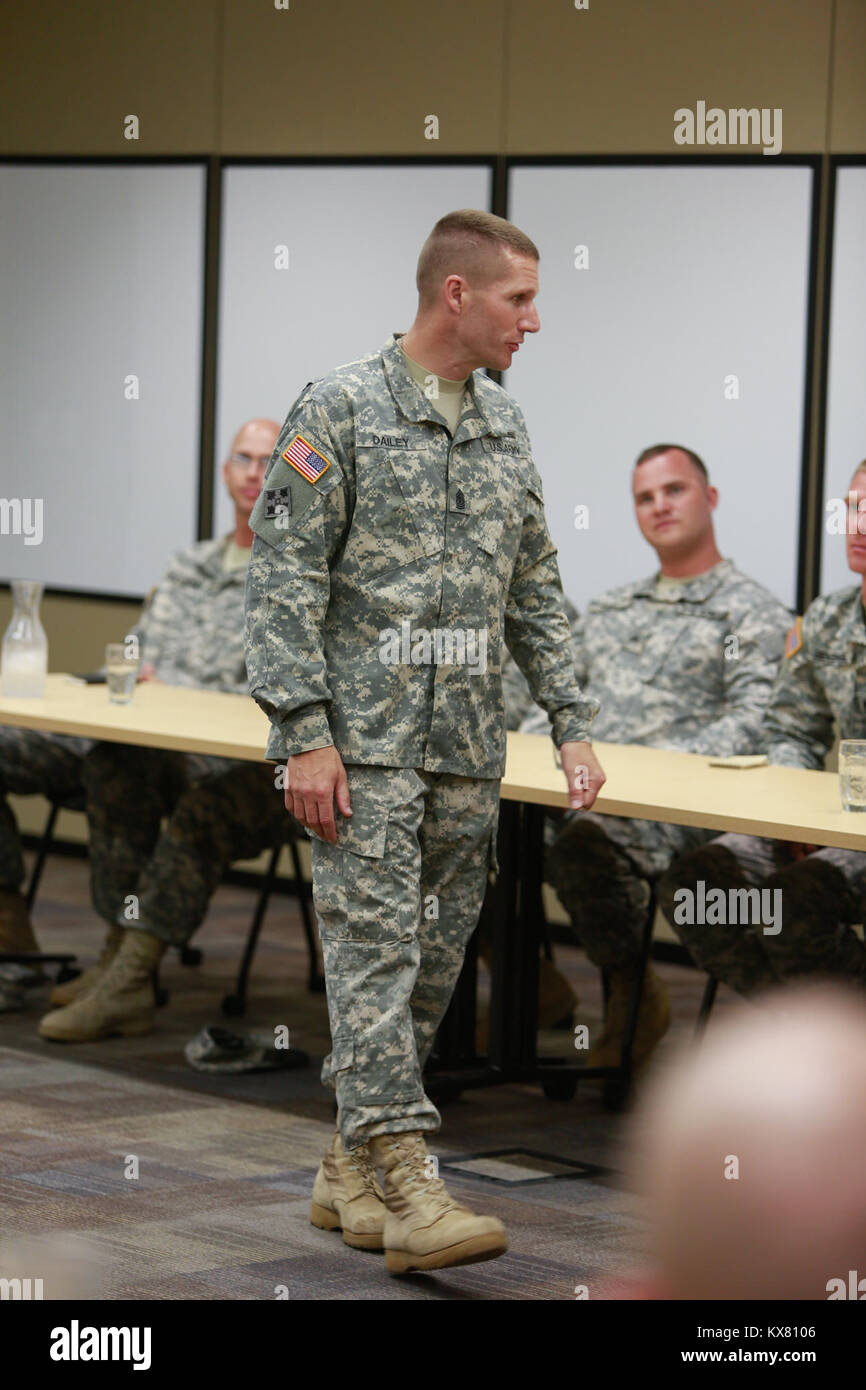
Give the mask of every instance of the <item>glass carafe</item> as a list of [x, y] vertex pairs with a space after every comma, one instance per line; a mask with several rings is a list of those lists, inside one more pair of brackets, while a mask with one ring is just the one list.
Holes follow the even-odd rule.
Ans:
[[11, 583], [14, 605], [13, 616], [3, 638], [0, 665], [0, 683], [3, 695], [10, 697], [42, 697], [45, 693], [47, 666], [47, 639], [39, 618], [39, 606], [43, 587], [41, 583], [25, 580], [16, 580]]

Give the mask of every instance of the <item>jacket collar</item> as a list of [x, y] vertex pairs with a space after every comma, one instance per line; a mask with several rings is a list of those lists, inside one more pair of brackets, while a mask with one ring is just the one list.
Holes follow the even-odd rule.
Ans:
[[[386, 378], [399, 409], [406, 418], [414, 422], [429, 421], [442, 424], [446, 423], [409, 372], [400, 343], [403, 333], [395, 331], [384, 345], [381, 352]], [[462, 414], [454, 438], [476, 438], [485, 435], [503, 436], [511, 432], [512, 425], [503, 415], [495, 403], [496, 387], [480, 370], [472, 373], [468, 379]]]
[[[734, 569], [733, 562], [724, 558], [710, 569], [686, 581], [668, 595], [664, 595], [660, 601], [671, 602], [703, 602], [730, 578]], [[636, 585], [633, 592], [642, 595], [655, 596], [655, 587], [662, 571], [658, 571]]]

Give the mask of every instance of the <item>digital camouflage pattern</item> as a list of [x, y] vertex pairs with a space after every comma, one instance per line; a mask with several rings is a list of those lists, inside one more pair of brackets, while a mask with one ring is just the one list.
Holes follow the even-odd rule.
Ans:
[[[863, 921], [866, 895], [866, 853], [828, 846], [797, 860], [789, 844], [743, 835], [727, 834], [671, 865], [661, 887], [669, 920], [698, 963], [744, 995], [763, 985], [811, 973], [866, 979], [866, 949], [850, 925]], [[763, 722], [761, 745], [772, 764], [822, 771], [838, 730], [839, 738], [866, 738], [866, 624], [860, 584], [817, 598], [789, 634], [788, 645]], [[702, 878], [707, 886], [727, 891], [745, 886], [781, 891], [782, 925], [778, 933], [768, 934], [745, 923], [676, 923], [673, 918], [675, 891], [694, 887]]]
[[[517, 731], [526, 717], [537, 710], [528, 682], [507, 648], [503, 646], [501, 658], [502, 685], [507, 729]], [[568, 598], [564, 596], [564, 608], [572, 633], [579, 616], [577, 610]]]
[[[283, 842], [300, 828], [284, 808], [283, 792], [274, 788], [273, 768], [244, 761], [102, 742], [93, 748], [83, 769], [88, 801], [92, 900], [96, 909], [107, 922], [148, 930], [177, 947], [186, 943], [205, 916], [210, 898], [232, 860], [257, 856], [263, 849]], [[156, 677], [172, 685], [247, 694], [244, 646], [245, 568], [226, 570], [223, 565], [231, 534], [218, 539], [201, 542], [175, 555], [131, 632], [139, 637], [142, 660], [154, 663]], [[131, 894], [138, 898], [138, 917], [130, 917], [124, 905]]]
[[65, 801], [80, 802], [83, 810], [82, 763], [92, 741], [82, 738], [0, 725], [0, 888], [18, 890], [24, 882], [25, 868], [16, 819], [7, 799], [10, 794], [23, 795], [37, 794]]
[[439, 1128], [439, 1114], [424, 1092], [421, 1075], [462, 966], [466, 944], [478, 922], [490, 865], [494, 866], [499, 782], [417, 770], [350, 765], [346, 766], [353, 816], [338, 819], [338, 844], [312, 837], [312, 863], [329, 1007], [332, 1049], [323, 1066], [322, 1081], [336, 1087], [342, 1143], [348, 1150], [379, 1134]]
[[[767, 589], [738, 571], [730, 560], [723, 560], [706, 572], [669, 591], [656, 592], [657, 576], [613, 590], [592, 601], [573, 627], [576, 672], [582, 691], [601, 700], [601, 711], [592, 726], [593, 739], [720, 756], [756, 751], [763, 713], [770, 698], [791, 614]], [[540, 713], [522, 727], [527, 731], [546, 732], [545, 721]]]
[[[301, 828], [285, 809], [282, 790], [276, 789], [271, 765], [142, 747], [100, 743], [93, 748], [83, 764], [90, 837], [91, 890], [94, 907], [107, 922], [150, 931], [174, 946], [184, 946], [204, 918], [211, 897], [232, 860], [254, 858], [264, 849], [284, 842]], [[132, 913], [128, 900], [131, 894], [138, 898]]]
[[782, 663], [763, 724], [761, 748], [773, 764], [822, 770], [835, 738], [834, 720], [841, 739], [866, 739], [866, 618], [859, 584], [815, 599], [790, 635], [790, 653]]
[[[812, 974], [866, 981], [866, 948], [851, 926], [862, 921], [866, 886], [866, 853], [828, 846], [798, 859], [790, 844], [730, 832], [674, 861], [659, 886], [659, 904], [672, 927], [699, 965], [744, 996], [760, 988]], [[781, 895], [766, 902], [772, 913], [774, 901], [781, 907], [781, 917], [766, 934], [760, 904], [737, 913], [738, 921], [678, 923], [676, 893], [684, 888], [696, 893], [702, 880], [705, 894], [715, 887], [721, 889], [730, 903], [730, 893], [747, 887]]]
[[[281, 761], [290, 755], [334, 744], [345, 762], [500, 778], [505, 767], [505, 723], [499, 658], [503, 640], [528, 679], [536, 700], [551, 714], [557, 742], [585, 739], [596, 704], [582, 697], [576, 684], [558, 567], [544, 516], [541, 486], [521, 412], [505, 391], [479, 371], [468, 378], [463, 411], [453, 440], [443, 418], [412, 379], [396, 334], [379, 350], [308, 385], [288, 414], [250, 523], [256, 536], [247, 584], [247, 657], [251, 693], [272, 721], [267, 756]], [[405, 631], [410, 642], [434, 631], [470, 634], [486, 643], [486, 670], [474, 674], [468, 662], [382, 662], [383, 634]], [[283, 456], [300, 435], [299, 451], [310, 445], [314, 482]]]
[[156, 677], [172, 685], [246, 694], [248, 686], [245, 661], [243, 616], [246, 569], [224, 570], [223, 561], [232, 537], [228, 536], [200, 542], [174, 556], [162, 580], [148, 598], [141, 615], [131, 632], [138, 636], [143, 661], [154, 663]]
[[[594, 600], [572, 626], [576, 671], [584, 693], [601, 701], [601, 711], [592, 727], [593, 738], [718, 756], [754, 752], [759, 745], [761, 717], [770, 696], [790, 615], [772, 594], [724, 559], [710, 570], [671, 589], [656, 590], [657, 576], [613, 590]], [[710, 839], [711, 830], [578, 811], [568, 815], [548, 852], [548, 874], [590, 958], [602, 968], [623, 968], [636, 960], [649, 894], [646, 880], [658, 878], [675, 856]], [[550, 724], [541, 710], [534, 710], [520, 725], [522, 732], [547, 732]]]
[[[131, 633], [138, 637], [143, 660], [154, 663], [157, 678], [176, 685], [247, 694], [243, 623], [245, 570], [223, 571], [223, 561], [231, 535], [201, 542], [175, 555], [161, 583], [151, 592]], [[93, 741], [0, 726], [0, 887], [19, 887], [25, 877], [15, 817], [5, 798], [8, 793], [53, 795], [74, 798], [82, 796], [81, 763]], [[116, 772], [108, 777], [107, 790], [114, 805], [122, 782], [121, 749], [110, 743], [106, 757], [116, 761]], [[126, 794], [134, 805], [138, 789], [128, 787]], [[145, 764], [137, 764], [137, 775], [147, 776]]]
[[[251, 692], [272, 721], [267, 755], [277, 760], [334, 743], [346, 766], [354, 816], [339, 820], [338, 845], [312, 840], [314, 894], [322, 940], [332, 1039], [322, 1078], [336, 1086], [342, 1144], [349, 1150], [378, 1134], [438, 1128], [439, 1115], [424, 1093], [420, 1075], [450, 998], [483, 898], [505, 756], [505, 724], [500, 661], [503, 641], [551, 717], [558, 742], [584, 739], [597, 706], [577, 689], [555, 550], [546, 525], [540, 483], [520, 410], [504, 391], [479, 371], [469, 377], [455, 434], [412, 377], [395, 334], [383, 348], [309, 385], [289, 412], [250, 524], [256, 535], [247, 586], [247, 657]], [[485, 666], [457, 660], [382, 662], [383, 636], [406, 632], [411, 655], [420, 633], [446, 632], [485, 641]]]

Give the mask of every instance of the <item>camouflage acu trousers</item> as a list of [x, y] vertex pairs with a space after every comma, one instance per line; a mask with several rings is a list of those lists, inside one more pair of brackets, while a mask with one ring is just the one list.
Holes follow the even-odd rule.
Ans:
[[99, 742], [88, 755], [83, 768], [89, 819], [92, 900], [97, 911], [109, 923], [149, 930], [177, 947], [186, 943], [203, 920], [212, 894], [232, 860], [255, 857], [264, 849], [285, 842], [298, 825], [285, 811], [283, 792], [275, 788], [273, 766], [209, 756]]
[[577, 935], [590, 959], [601, 969], [625, 969], [637, 961], [650, 898], [649, 880], [657, 878], [667, 867], [674, 855], [711, 837], [712, 831], [580, 811], [569, 814], [547, 851], [546, 876], [569, 915]]
[[16, 819], [6, 799], [9, 794], [39, 794], [60, 799], [75, 799], [83, 795], [81, 772], [84, 757], [91, 744], [90, 740], [0, 725], [0, 888], [19, 889], [23, 882], [25, 871]]
[[346, 767], [353, 816], [338, 819], [338, 844], [312, 839], [313, 889], [323, 951], [332, 1044], [322, 1070], [322, 1081], [336, 1088], [341, 1138], [347, 1150], [381, 1134], [411, 1130], [438, 1130], [441, 1117], [424, 1092], [421, 1075], [435, 1036], [453, 992], [469, 938], [477, 924], [495, 847], [500, 781], [405, 769], [352, 765]]
[[[866, 981], [866, 948], [850, 926], [863, 922], [866, 893], [866, 853], [829, 846], [797, 860], [789, 844], [730, 832], [674, 861], [659, 887], [659, 906], [697, 964], [741, 994], [802, 975], [817, 974]], [[684, 921], [685, 889], [703, 902], [711, 889], [721, 889], [726, 907], [723, 921]], [[744, 894], [732, 898], [741, 889], [760, 889], [748, 904]]]

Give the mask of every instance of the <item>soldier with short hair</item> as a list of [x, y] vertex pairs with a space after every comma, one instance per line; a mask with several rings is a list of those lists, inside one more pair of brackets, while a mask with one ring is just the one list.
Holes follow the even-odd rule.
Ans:
[[[789, 613], [768, 590], [736, 569], [717, 549], [712, 523], [719, 492], [709, 483], [705, 464], [693, 451], [671, 443], [645, 448], [634, 465], [633, 490], [636, 515], [643, 536], [656, 551], [662, 568], [650, 578], [609, 591], [593, 601], [571, 629], [580, 688], [602, 702], [593, 730], [596, 739], [719, 756], [752, 752], [781, 655]], [[711, 838], [711, 830], [593, 813], [568, 817], [547, 852], [547, 873], [590, 960], [607, 971], [610, 987], [603, 1034], [587, 1055], [587, 1066], [617, 1066], [620, 1062], [628, 1010], [639, 966], [641, 936], [650, 900], [649, 882], [661, 876], [675, 854]], [[634, 1063], [644, 1062], [670, 1026], [670, 1003], [662, 981], [648, 964], [644, 978], [633, 1051]], [[538, 710], [523, 721], [522, 732], [545, 732], [546, 717]]]
[[[62, 1006], [42, 1018], [39, 1034], [54, 1041], [78, 1042], [151, 1031], [154, 1015], [153, 973], [167, 946], [185, 946], [204, 918], [211, 897], [231, 860], [253, 857], [286, 838], [286, 817], [270, 767], [241, 760], [102, 742], [90, 749], [82, 768], [87, 797], [92, 902], [109, 929], [98, 964], [52, 992], [52, 1003]], [[236, 436], [222, 474], [236, 511], [234, 533], [199, 543], [175, 556], [132, 632], [140, 642], [144, 677], [183, 687], [247, 694], [244, 642], [244, 591], [252, 543], [249, 521], [280, 428], [276, 421], [257, 419], [245, 424]]]
[[423, 1090], [422, 1070], [454, 989], [492, 865], [506, 740], [499, 657], [503, 638], [550, 717], [570, 787], [579, 766], [586, 768], [587, 789], [572, 791], [572, 805], [591, 805], [604, 779], [586, 738], [596, 704], [583, 698], [576, 683], [558, 569], [544, 514], [541, 483], [519, 406], [479, 368], [507, 369], [526, 334], [537, 332], [538, 248], [513, 224], [484, 212], [467, 209], [439, 220], [418, 258], [418, 313], [408, 334], [393, 334], [382, 348], [311, 383], [291, 408], [251, 524], [256, 536], [248, 583], [248, 664], [251, 692], [273, 722], [266, 755], [287, 762], [286, 806], [311, 830], [314, 895], [322, 940], [332, 1044], [322, 1077], [336, 1088], [340, 1125], [315, 1180], [311, 1218], [316, 1226], [342, 1229], [347, 1243], [385, 1250], [389, 1270], [430, 1269], [496, 1257], [507, 1247], [500, 1221], [476, 1215], [450, 1198], [426, 1149], [423, 1135], [439, 1128], [440, 1116]]
[[[700, 966], [744, 996], [769, 984], [811, 974], [866, 981], [866, 948], [852, 926], [863, 921], [866, 889], [866, 852], [841, 848], [816, 846], [729, 833], [672, 863], [660, 886], [660, 904], [676, 932]], [[834, 742], [834, 724], [841, 739], [866, 737], [866, 711], [862, 696], [866, 685], [866, 538], [862, 507], [866, 507], [866, 459], [854, 473], [849, 489], [846, 549], [849, 568], [861, 578], [857, 584], [816, 599], [788, 633], [785, 655], [759, 734], [750, 751], [765, 751], [770, 764], [821, 771]], [[696, 891], [700, 882], [705, 895], [718, 888], [727, 896], [731, 889], [757, 888], [775, 895], [766, 902], [780, 907], [779, 920], [764, 921], [763, 896], [759, 921], [687, 922], [682, 890]]]

